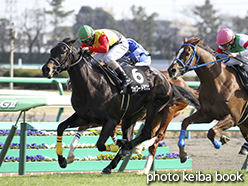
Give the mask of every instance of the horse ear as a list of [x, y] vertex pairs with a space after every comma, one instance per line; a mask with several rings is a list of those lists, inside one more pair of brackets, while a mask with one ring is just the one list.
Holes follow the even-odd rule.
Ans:
[[188, 40], [186, 36], [184, 39], [184, 43], [186, 43]]
[[72, 39], [67, 43], [71, 46], [73, 46], [77, 41], [77, 39]]
[[77, 39], [75, 39], [73, 40], [72, 41], [73, 46], [77, 41]]
[[198, 39], [194, 44], [195, 46], [199, 44], [201, 42], [202, 38]]

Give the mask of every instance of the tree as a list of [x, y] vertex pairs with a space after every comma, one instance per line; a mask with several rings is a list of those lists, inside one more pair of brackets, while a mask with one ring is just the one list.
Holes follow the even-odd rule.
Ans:
[[45, 11], [45, 13], [52, 16], [52, 18], [50, 22], [53, 27], [54, 27], [53, 31], [52, 38], [49, 44], [54, 44], [54, 42], [57, 42], [65, 38], [65, 36], [61, 30], [62, 30], [66, 27], [59, 27], [59, 25], [63, 23], [66, 17], [67, 17], [73, 13], [74, 11], [75, 10], [68, 11], [66, 12], [62, 10], [62, 4], [64, 0], [48, 0], [52, 8], [53, 9], [49, 11]]
[[238, 33], [248, 33], [247, 23], [248, 21], [248, 13], [244, 18], [236, 17], [232, 17], [232, 27], [227, 27], [230, 28], [235, 32]]
[[5, 19], [0, 19], [0, 42], [1, 40], [0, 45], [0, 51], [2, 52], [6, 52], [7, 48], [8, 45], [9, 47], [10, 40], [9, 42], [10, 38], [10, 31], [9, 27], [10, 23], [9, 20]]
[[155, 38], [154, 33], [156, 32], [157, 26], [155, 20], [155, 18], [159, 15], [156, 13], [152, 13], [151, 15], [147, 15], [145, 11], [145, 8], [141, 7], [135, 7], [134, 4], [131, 8], [133, 18], [126, 21], [127, 20], [123, 20], [119, 23], [121, 23], [118, 28], [120, 29], [125, 36], [130, 37], [134, 39], [140, 43], [148, 50], [154, 50], [155, 46]]
[[76, 16], [76, 22], [73, 27], [73, 31], [75, 35], [76, 35], [79, 28], [83, 25], [88, 25], [92, 27], [93, 29], [110, 28], [114, 29], [115, 27], [116, 22], [112, 15], [107, 12], [106, 12], [101, 8], [96, 8], [95, 10], [90, 7], [86, 6], [82, 6], [78, 14]]
[[174, 47], [176, 47], [178, 46], [174, 43], [183, 41], [182, 40], [182, 38], [178, 36], [177, 37], [178, 28], [175, 28], [171, 27], [171, 22], [169, 21], [156, 21], [157, 25], [156, 34], [156, 47], [155, 51], [158, 52], [164, 57], [169, 59], [169, 61], [172, 59], [173, 51], [177, 50], [177, 48], [175, 50]]
[[202, 6], [197, 6], [193, 7], [192, 11], [195, 16], [194, 17], [196, 18], [196, 22], [195, 26], [198, 28], [199, 34], [198, 36], [204, 39], [210, 46], [214, 46], [214, 45], [216, 41], [216, 36], [219, 30], [220, 21], [220, 17], [216, 15], [216, 13], [217, 11], [213, 9], [213, 5], [212, 4], [211, 5], [209, 0], [206, 0], [204, 5]]
[[39, 9], [27, 10], [27, 8], [23, 14], [23, 21], [21, 24], [21, 31], [23, 34], [24, 35], [19, 34], [19, 39], [18, 39], [23, 48], [27, 47], [28, 48], [28, 52], [31, 53], [36, 49], [36, 52], [40, 53], [41, 46], [42, 42], [42, 40], [40, 36], [44, 33], [45, 21], [44, 13], [43, 10]]

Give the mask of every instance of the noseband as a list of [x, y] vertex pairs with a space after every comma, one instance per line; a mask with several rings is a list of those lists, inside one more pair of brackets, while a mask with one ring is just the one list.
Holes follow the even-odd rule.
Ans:
[[[183, 67], [182, 71], [184, 75], [185, 72], [193, 70], [199, 67], [198, 64], [200, 58], [197, 52], [196, 51], [196, 46], [193, 45], [188, 43], [186, 43], [182, 45], [181, 48], [184, 46], [191, 46], [193, 48], [193, 52], [188, 60], [185, 64], [180, 60], [182, 59], [176, 58], [174, 59], [173, 63], [179, 62]], [[195, 66], [191, 67], [191, 65], [195, 56], [196, 54], [197, 60], [197, 62], [196, 60]]]
[[75, 59], [75, 57], [72, 51], [72, 46], [70, 47], [67, 43], [63, 42], [59, 42], [57, 45], [61, 44], [67, 46], [65, 47], [69, 50], [68, 51], [65, 58], [60, 62], [56, 59], [52, 57], [51, 57], [48, 59], [54, 61], [57, 65], [58, 66], [55, 70], [54, 74], [58, 74], [63, 71], [66, 70], [67, 70], [71, 67], [74, 66], [80, 62], [82, 58], [82, 55], [80, 55], [79, 59], [75, 62], [71, 64], [72, 65], [67, 64], [67, 62], [70, 58], [70, 56], [72, 56], [74, 61]]

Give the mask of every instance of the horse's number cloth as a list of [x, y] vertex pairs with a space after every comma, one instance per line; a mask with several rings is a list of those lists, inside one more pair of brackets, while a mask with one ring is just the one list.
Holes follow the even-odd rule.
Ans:
[[128, 65], [124, 67], [124, 69], [126, 73], [133, 81], [130, 85], [131, 91], [131, 93], [135, 93], [139, 92], [146, 91], [150, 90], [150, 87], [147, 80], [145, 75], [142, 70], [139, 69], [132, 66], [128, 66]]

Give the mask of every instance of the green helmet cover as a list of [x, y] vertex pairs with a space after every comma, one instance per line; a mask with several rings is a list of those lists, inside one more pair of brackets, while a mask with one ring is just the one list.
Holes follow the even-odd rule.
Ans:
[[92, 36], [94, 35], [94, 31], [91, 27], [87, 25], [84, 25], [80, 27], [78, 31], [78, 36], [79, 40], [78, 38], [79, 41], [83, 41], [88, 39]]

